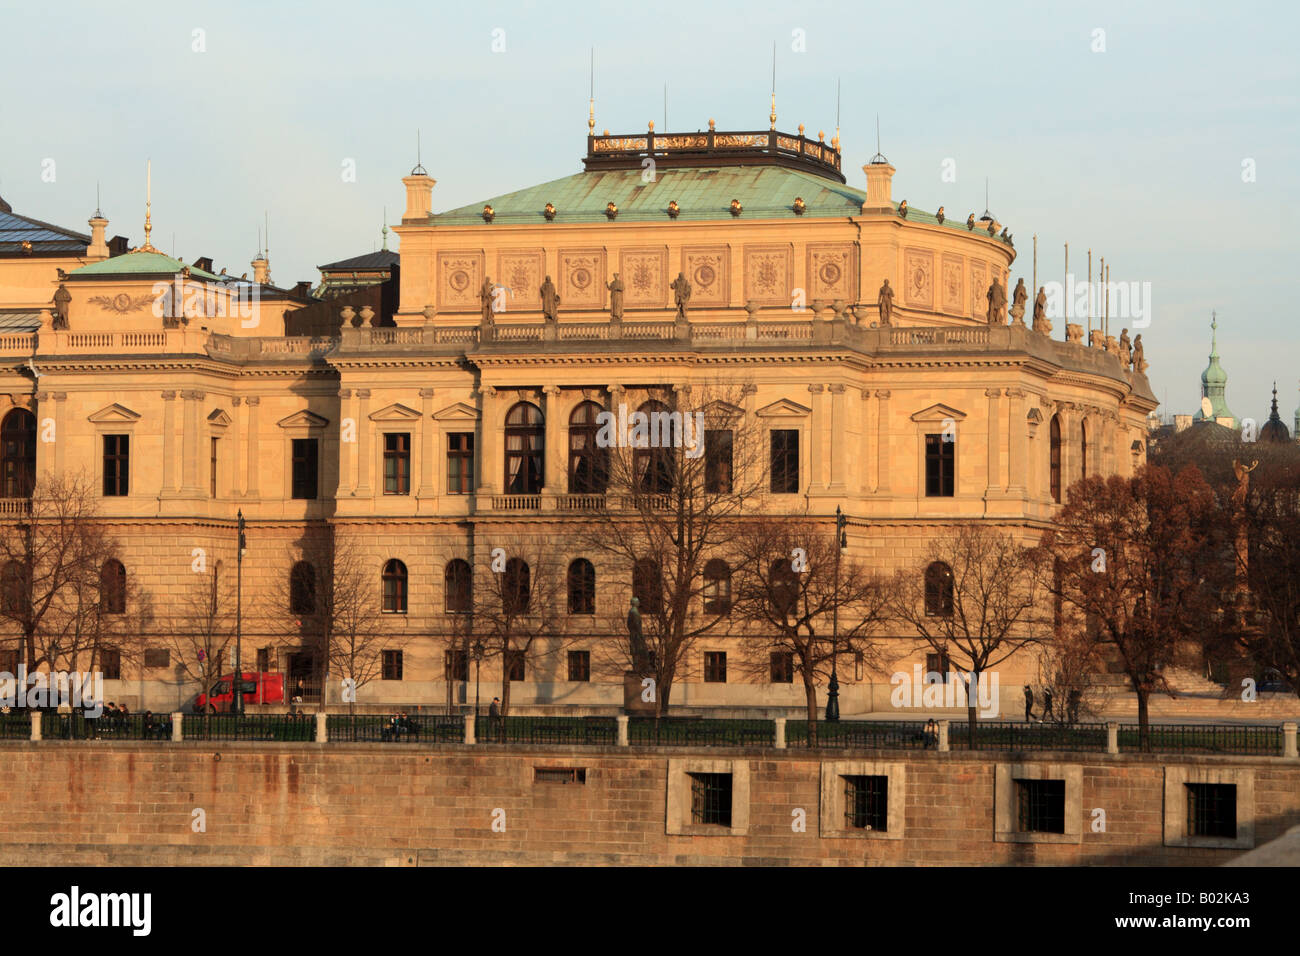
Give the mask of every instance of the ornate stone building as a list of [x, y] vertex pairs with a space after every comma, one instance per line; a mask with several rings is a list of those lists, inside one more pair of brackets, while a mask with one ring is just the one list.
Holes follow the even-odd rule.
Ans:
[[[194, 549], [206, 554], [206, 574], [233, 574], [236, 512], [249, 521], [242, 582], [244, 659], [309, 678], [321, 665], [310, 636], [286, 633], [282, 593], [314, 534], [327, 523], [363, 542], [382, 616], [376, 626], [402, 649], [358, 695], [359, 703], [474, 701], [454, 589], [461, 562], [485, 573], [494, 540], [548, 541], [561, 565], [590, 558], [597, 582], [595, 613], [574, 615], [563, 648], [533, 650], [511, 695], [514, 707], [622, 706], [622, 667], [602, 653], [628, 604], [632, 571], [577, 552], [565, 527], [609, 503], [575, 478], [572, 441], [593, 410], [639, 405], [671, 389], [739, 385], [741, 417], [791, 463], [755, 506], [762, 512], [832, 520], [838, 506], [849, 516], [847, 556], [882, 572], [920, 567], [925, 542], [958, 522], [987, 522], [1035, 541], [1069, 484], [1086, 473], [1130, 473], [1145, 459], [1145, 417], [1157, 406], [1145, 375], [1119, 350], [1052, 338], [1019, 307], [1006, 314], [1015, 250], [1001, 222], [928, 214], [892, 196], [893, 167], [879, 154], [863, 168], [865, 190], [846, 183], [837, 142], [771, 131], [724, 133], [589, 135], [583, 172], [454, 210], [433, 213], [435, 180], [418, 168], [404, 179], [399, 307], [388, 328], [345, 310], [338, 338], [284, 336], [285, 316], [303, 303], [256, 280], [257, 307], [239, 319], [150, 307], [165, 285], [207, 296], [238, 295], [240, 284], [154, 252], [138, 251], [50, 274], [25, 306], [42, 313], [39, 330], [0, 336], [5, 436], [52, 420], [57, 440], [34, 443], [36, 472], [84, 470], [93, 477], [135, 595], [161, 612], [195, 586]], [[673, 694], [674, 707], [801, 707], [801, 687], [704, 667], [704, 654], [741, 655], [745, 638], [720, 631], [694, 645]], [[159, 710], [187, 701], [194, 691], [157, 657], [125, 662], [109, 693]], [[845, 715], [888, 708], [888, 677], [843, 665], [841, 703]], [[911, 637], [885, 634], [892, 670], [925, 658]], [[1002, 684], [1039, 677], [1033, 659], [1007, 665]], [[498, 667], [483, 667], [482, 695], [497, 694]], [[66, 289], [66, 320], [55, 322], [54, 293]]]

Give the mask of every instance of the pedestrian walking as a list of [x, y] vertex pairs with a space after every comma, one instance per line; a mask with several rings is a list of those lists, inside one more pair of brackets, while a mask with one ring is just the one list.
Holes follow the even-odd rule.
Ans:
[[1053, 694], [1050, 687], [1044, 687], [1043, 692], [1044, 707], [1040, 722], [1053, 719]]
[[1034, 695], [1030, 685], [1024, 685], [1025, 712], [1024, 718], [1026, 722], [1032, 720], [1033, 716], [1032, 710], [1034, 701]]
[[1078, 722], [1081, 699], [1081, 691], [1076, 688], [1072, 688], [1069, 692], [1067, 702], [1067, 714], [1069, 723], [1074, 724]]

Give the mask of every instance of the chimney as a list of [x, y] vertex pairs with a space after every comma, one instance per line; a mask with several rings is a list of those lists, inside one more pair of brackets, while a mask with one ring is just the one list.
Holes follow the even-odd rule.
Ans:
[[91, 227], [91, 241], [87, 248], [87, 258], [99, 260], [108, 258], [110, 254], [109, 247], [105, 239], [105, 231], [109, 221], [97, 212], [88, 222]]
[[862, 206], [862, 213], [893, 213], [891, 200], [891, 182], [896, 168], [884, 161], [877, 161], [863, 166], [867, 181], [866, 198]]
[[292, 291], [296, 297], [305, 298], [310, 298], [311, 283], [308, 279], [296, 283]]
[[213, 262], [211, 257], [199, 257], [194, 261], [194, 266], [204, 271], [211, 272], [213, 271]]
[[403, 178], [403, 182], [406, 188], [406, 208], [403, 218], [403, 223], [426, 221], [431, 211], [431, 194], [436, 181], [425, 173], [419, 172]]
[[129, 250], [129, 240], [127, 237], [118, 235], [108, 242], [109, 257], [112, 257], [126, 254]]
[[267, 284], [269, 281], [269, 262], [267, 257], [259, 252], [259, 255], [250, 263], [253, 269], [253, 281], [258, 284]]

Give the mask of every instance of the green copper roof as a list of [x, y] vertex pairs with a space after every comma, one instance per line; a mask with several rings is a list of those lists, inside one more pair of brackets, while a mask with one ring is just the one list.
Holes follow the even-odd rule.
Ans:
[[[68, 276], [77, 278], [108, 277], [167, 274], [172, 275], [180, 272], [187, 266], [179, 260], [158, 252], [132, 252], [120, 256], [116, 256], [73, 270]], [[189, 269], [192, 276], [200, 278], [222, 281], [221, 277], [191, 265]]]
[[[661, 169], [653, 182], [644, 182], [642, 170], [604, 170], [584, 172], [430, 216], [434, 225], [477, 225], [490, 228], [482, 216], [484, 204], [493, 206], [495, 224], [544, 224], [546, 203], [556, 206], [556, 223], [606, 222], [606, 205], [612, 201], [618, 208], [616, 222], [670, 221], [667, 212], [670, 200], [679, 203], [679, 221], [732, 220], [730, 205], [733, 198], [742, 204], [742, 219], [800, 218], [793, 210], [794, 199], [802, 198], [807, 206], [803, 217], [822, 218], [860, 215], [865, 192], [807, 172], [772, 166], [730, 166]], [[935, 224], [936, 217], [909, 206], [909, 220]], [[964, 230], [966, 222], [947, 219], [943, 225]]]
[[1212, 345], [1208, 365], [1201, 377], [1203, 398], [1210, 400], [1211, 410], [1208, 415], [1201, 408], [1193, 416], [1194, 421], [1216, 421], [1221, 418], [1232, 419], [1233, 427], [1237, 427], [1237, 420], [1226, 404], [1225, 394], [1227, 378], [1226, 372], [1220, 365], [1217, 350], [1217, 315], [1212, 320]]

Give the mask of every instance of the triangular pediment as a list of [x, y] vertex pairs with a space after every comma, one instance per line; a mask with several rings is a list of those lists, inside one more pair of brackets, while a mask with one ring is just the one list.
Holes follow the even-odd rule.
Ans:
[[1027, 421], [1033, 423], [1040, 424], [1043, 420], [1042, 415], [1037, 408], [1031, 408], [1027, 415]]
[[373, 413], [369, 416], [372, 421], [408, 421], [417, 420], [421, 417], [419, 412], [399, 403], [393, 403]]
[[708, 403], [703, 410], [706, 418], [715, 420], [741, 417], [744, 413], [743, 409], [728, 402], [719, 399]]
[[949, 419], [957, 421], [963, 420], [967, 417], [966, 413], [941, 403], [937, 403], [910, 415], [913, 422], [941, 422]]
[[280, 420], [277, 424], [283, 428], [305, 427], [310, 428], [323, 428], [329, 424], [329, 420], [306, 410], [300, 410]]
[[133, 423], [142, 418], [140, 414], [118, 403], [113, 403], [91, 414], [87, 420], [99, 424], [126, 423]]
[[781, 399], [757, 410], [756, 415], [763, 417], [802, 417], [811, 414], [811, 409], [788, 399]]
[[221, 409], [214, 409], [207, 418], [210, 425], [215, 426], [225, 427], [232, 424], [232, 420], [228, 413]]
[[435, 412], [433, 416], [436, 420], [443, 421], [449, 420], [454, 421], [477, 421], [480, 417], [477, 409], [467, 404], [459, 402]]

